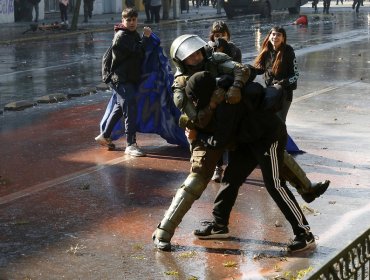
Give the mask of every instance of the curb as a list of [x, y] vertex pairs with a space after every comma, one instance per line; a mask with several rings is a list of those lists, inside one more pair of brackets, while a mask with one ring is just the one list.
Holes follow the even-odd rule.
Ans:
[[[67, 94], [61, 93], [56, 93], [50, 94], [35, 98], [34, 101], [28, 100], [24, 100], [7, 103], [4, 107], [4, 111], [22, 111], [28, 108], [34, 107], [40, 104], [44, 104], [57, 103], [69, 100], [73, 98], [86, 96], [96, 94], [100, 91], [110, 90], [110, 88], [107, 84], [102, 83], [93, 88], [89, 88], [81, 92], [77, 93], [71, 93]], [[3, 115], [3, 110], [0, 110], [0, 115]]]
[[[72, 98], [81, 97], [97, 93], [99, 91], [110, 90], [109, 86], [103, 83], [99, 83], [95, 88], [90, 88], [78, 93], [70, 93], [66, 94], [62, 93], [58, 93], [48, 94], [40, 97], [36, 97], [34, 100], [24, 100], [12, 102], [5, 105], [3, 109], [0, 108], [0, 115], [3, 115], [4, 111], [21, 111], [38, 105], [39, 104], [45, 104], [61, 102], [68, 100]], [[42, 33], [35, 36], [23, 38], [19, 38], [3, 41], [0, 40], [0, 45], [9, 45], [17, 43], [21, 43], [38, 40], [48, 40], [52, 38], [58, 38], [91, 33], [96, 32], [104, 32], [111, 31], [113, 23], [103, 28], [102, 25], [108, 25], [107, 23], [103, 24], [96, 23], [95, 26], [92, 25], [85, 29], [72, 30], [68, 29], [50, 31], [42, 31], [47, 33]], [[224, 17], [226, 16], [222, 14], [207, 15], [199, 11], [194, 18], [185, 19], [181, 18], [165, 20], [160, 22], [158, 26], [164, 26], [175, 23], [182, 22], [194, 22], [196, 21], [214, 19]], [[137, 25], [141, 27], [145, 26], [144, 22]], [[55, 33], [59, 31], [63, 32]]]
[[[35, 36], [23, 38], [18, 38], [6, 40], [0, 40], [0, 45], [10, 45], [10, 44], [27, 42], [37, 40], [47, 40], [51, 38], [59, 38], [67, 36], [79, 35], [88, 33], [97, 32], [104, 32], [111, 31], [113, 25], [117, 22], [115, 21], [108, 24], [106, 20], [105, 23], [93, 23], [89, 26], [83, 26], [77, 29], [78, 30], [65, 29], [49, 31], [39, 31], [42, 32], [49, 32], [47, 33], [39, 33]], [[164, 20], [159, 23], [159, 26], [163, 26], [179, 22], [193, 22], [202, 20], [213, 19], [227, 16], [223, 13], [211, 15], [207, 15], [207, 13], [198, 12], [192, 19], [190, 14], [188, 19], [180, 18]], [[146, 25], [146, 24], [142, 22], [145, 20], [141, 20], [137, 27], [142, 27]], [[34, 25], [34, 23], [30, 23], [30, 25]]]

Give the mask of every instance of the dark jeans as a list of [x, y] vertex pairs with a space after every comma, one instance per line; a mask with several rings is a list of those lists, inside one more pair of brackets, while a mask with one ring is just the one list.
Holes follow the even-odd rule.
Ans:
[[39, 3], [37, 3], [33, 5], [33, 9], [35, 10], [35, 22], [37, 22], [39, 18]]
[[84, 2], [84, 17], [86, 20], [89, 16], [90, 19], [92, 17], [92, 13], [93, 9], [94, 1], [90, 0], [86, 1], [86, 0]]
[[61, 21], [63, 22], [67, 20], [68, 20], [67, 11], [68, 6], [63, 5], [65, 4], [59, 3], [60, 12], [61, 16]]
[[360, 8], [361, 1], [357, 0], [355, 0], [354, 2], [353, 0], [352, 9], [356, 9], [356, 12], [359, 12], [359, 8]]
[[116, 103], [107, 121], [103, 134], [104, 138], [109, 138], [113, 129], [117, 122], [123, 117], [125, 128], [125, 132], [127, 136], [127, 141], [128, 145], [136, 143], [136, 126], [137, 110], [137, 106], [135, 97], [136, 87], [132, 84], [128, 83], [124, 84], [120, 83], [113, 87], [113, 93], [115, 93], [117, 97]]
[[329, 11], [330, 5], [331, 0], [324, 0], [323, 3], [323, 13], [325, 13], [325, 11], [328, 15]]
[[148, 0], [145, 3], [144, 7], [145, 7], [146, 20], [149, 22], [152, 22], [153, 20], [150, 10], [150, 1]]
[[161, 6], [151, 6], [150, 9], [151, 15], [151, 19], [155, 21], [157, 23], [159, 23], [160, 19], [160, 10]]

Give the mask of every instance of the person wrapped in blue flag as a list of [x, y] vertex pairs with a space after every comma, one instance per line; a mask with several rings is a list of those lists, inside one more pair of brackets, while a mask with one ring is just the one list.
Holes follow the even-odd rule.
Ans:
[[122, 23], [115, 26], [115, 34], [112, 44], [112, 57], [111, 74], [109, 80], [113, 93], [100, 124], [101, 134], [94, 138], [98, 143], [111, 149], [116, 148], [112, 141], [124, 135], [128, 138], [125, 153], [132, 156], [145, 156], [144, 152], [139, 148], [136, 142], [136, 132], [155, 133], [166, 139], [168, 143], [187, 146], [187, 142], [184, 132], [177, 124], [181, 112], [173, 105], [171, 87], [173, 76], [168, 60], [160, 46], [160, 40], [149, 27], [144, 27], [142, 39], [136, 30], [137, 26], [137, 11], [132, 8], [126, 8], [122, 14]]

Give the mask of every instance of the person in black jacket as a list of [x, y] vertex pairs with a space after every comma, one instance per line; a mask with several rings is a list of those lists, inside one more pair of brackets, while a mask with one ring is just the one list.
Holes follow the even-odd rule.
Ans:
[[222, 52], [226, 54], [232, 58], [232, 60], [237, 62], [242, 63], [242, 56], [240, 48], [235, 45], [231, 40], [231, 34], [227, 24], [223, 21], [218, 20], [213, 23], [210, 31], [208, 44], [213, 47], [214, 51]]
[[[170, 56], [176, 66], [175, 79], [172, 86], [174, 103], [188, 119], [186, 126], [190, 123], [197, 127], [200, 130], [206, 132], [209, 128], [209, 120], [212, 119], [216, 105], [226, 99], [225, 107], [232, 109], [231, 104], [236, 104], [240, 102], [241, 98], [241, 90], [249, 78], [250, 72], [248, 68], [241, 64], [231, 60], [228, 56], [222, 53], [212, 52], [206, 42], [197, 35], [193, 34], [185, 34], [176, 38], [173, 42], [170, 49]], [[235, 128], [235, 124], [231, 122], [215, 130], [226, 135], [222, 140], [222, 144], [219, 140], [217, 148], [210, 148], [204, 143], [199, 140], [193, 139], [192, 134], [195, 130], [187, 130], [190, 147], [191, 157], [191, 164], [190, 173], [181, 185], [177, 190], [171, 204], [152, 235], [153, 242], [156, 248], [163, 251], [171, 250], [171, 241], [176, 229], [185, 215], [203, 192], [211, 179], [216, 166], [217, 162], [224, 153], [227, 143], [231, 142], [231, 137], [236, 134], [229, 130]], [[187, 97], [190, 96], [188, 87], [189, 81], [196, 78], [198, 73], [206, 70], [214, 79], [208, 79], [209, 83], [203, 85], [204, 93], [209, 89], [212, 94], [211, 102], [201, 110], [198, 101]], [[213, 92], [215, 85], [215, 78], [224, 74], [228, 74], [234, 77], [231, 85], [226, 92], [224, 89]], [[229, 114], [233, 115], [236, 110], [229, 110]]]
[[111, 85], [113, 90], [117, 95], [117, 101], [107, 121], [104, 131], [94, 139], [100, 144], [114, 149], [114, 145], [110, 138], [111, 133], [115, 125], [120, 118], [124, 116], [125, 127], [127, 138], [127, 146], [124, 153], [133, 156], [145, 156], [145, 153], [137, 146], [136, 139], [136, 123], [137, 107], [135, 97], [135, 93], [141, 77], [141, 67], [145, 52], [145, 44], [153, 31], [148, 27], [144, 27], [142, 38], [137, 31], [138, 20], [138, 12], [133, 8], [125, 8], [122, 13], [122, 23], [118, 24], [114, 26], [115, 34], [112, 43], [112, 68]]
[[287, 37], [285, 29], [283, 27], [275, 26], [269, 32], [262, 43], [261, 50], [255, 60], [254, 65], [258, 70], [258, 74], [263, 73], [266, 86], [279, 85], [283, 87], [285, 98], [282, 110], [278, 113], [284, 122], [286, 122], [286, 117], [292, 101], [293, 96], [293, 92], [297, 87], [297, 81], [299, 77], [298, 65], [296, 59], [294, 50], [291, 46], [287, 44]]
[[[284, 122], [277, 116], [273, 106], [267, 106], [266, 91], [262, 86], [257, 83], [250, 82], [242, 89], [242, 101], [234, 105], [228, 105], [223, 102], [218, 105], [214, 114], [214, 130], [210, 133], [203, 131], [193, 133], [193, 137], [208, 147], [216, 149], [225, 144], [225, 139], [230, 139], [230, 134], [235, 133], [236, 149], [230, 151], [229, 162], [226, 168], [220, 189], [215, 199], [213, 211], [214, 221], [207, 224], [205, 228], [193, 231], [199, 239], [224, 238], [228, 237], [228, 226], [230, 214], [237, 197], [239, 189], [258, 164], [262, 172], [264, 182], [268, 192], [291, 225], [295, 236], [294, 240], [286, 249], [293, 252], [304, 250], [315, 246], [315, 238], [310, 231], [310, 227], [294, 196], [286, 185], [280, 183], [280, 171], [283, 165], [285, 145], [287, 140], [287, 132]], [[202, 76], [198, 79], [187, 82], [191, 86], [191, 90], [187, 89], [187, 95], [201, 108], [207, 106], [211, 95], [205, 95], [206, 90], [205, 83], [206, 77]], [[276, 94], [281, 90], [281, 86], [275, 86]], [[239, 127], [231, 129], [235, 125]]]

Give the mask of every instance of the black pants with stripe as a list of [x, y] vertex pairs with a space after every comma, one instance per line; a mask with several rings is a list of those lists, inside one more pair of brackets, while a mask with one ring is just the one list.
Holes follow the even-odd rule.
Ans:
[[[307, 221], [294, 196], [288, 188], [280, 184], [280, 180], [279, 171], [283, 161], [283, 155], [286, 142], [286, 133], [283, 133], [278, 140], [272, 143], [269, 141], [258, 141], [240, 145], [235, 151], [231, 151], [229, 155], [229, 163], [225, 171], [221, 186], [214, 203], [213, 214], [215, 222], [221, 225], [228, 225], [231, 211], [235, 203], [238, 193], [240, 187], [255, 168], [259, 165], [262, 172], [264, 183], [268, 192], [291, 225], [295, 235], [302, 233], [308, 232], [310, 228]], [[270, 209], [265, 209], [267, 214]]]

